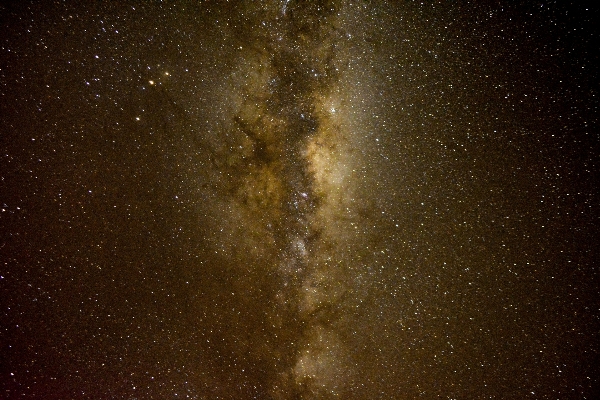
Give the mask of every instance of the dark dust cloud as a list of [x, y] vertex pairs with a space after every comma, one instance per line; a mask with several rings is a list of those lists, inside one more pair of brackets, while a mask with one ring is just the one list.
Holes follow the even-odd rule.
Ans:
[[532, 2], [519, 6], [499, 2], [325, 1], [263, 0], [219, 2], [5, 2], [0, 8], [0, 292], [1, 304], [0, 397], [8, 399], [328, 399], [590, 399], [599, 397], [598, 374], [599, 291], [597, 230], [598, 88], [597, 11], [576, 3]]

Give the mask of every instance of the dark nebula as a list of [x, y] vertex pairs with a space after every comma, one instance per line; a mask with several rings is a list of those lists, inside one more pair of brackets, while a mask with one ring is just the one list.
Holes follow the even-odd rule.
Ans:
[[598, 399], [599, 304], [597, 234], [598, 89], [597, 10], [576, 3], [532, 2], [520, 6], [497, 2], [327, 1], [259, 0], [219, 2], [8, 2], [0, 7], [0, 290], [1, 306], [0, 398], [55, 399], [438, 399]]

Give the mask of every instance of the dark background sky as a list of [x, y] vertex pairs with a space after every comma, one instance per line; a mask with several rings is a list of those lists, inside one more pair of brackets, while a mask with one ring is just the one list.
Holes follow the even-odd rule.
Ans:
[[[0, 8], [0, 389], [2, 398], [410, 398], [598, 398], [598, 247], [597, 243], [598, 91], [598, 10], [573, 2], [479, 3], [377, 2], [287, 2], [221, 2], [95, 2], [8, 2]], [[311, 156], [329, 150], [325, 171], [344, 171], [341, 187], [319, 186], [320, 167]], [[320, 98], [336, 98], [340, 122], [318, 110]], [[303, 309], [313, 298], [302, 293], [308, 286], [323, 305], [308, 316]], [[315, 139], [315, 153], [302, 152]]]

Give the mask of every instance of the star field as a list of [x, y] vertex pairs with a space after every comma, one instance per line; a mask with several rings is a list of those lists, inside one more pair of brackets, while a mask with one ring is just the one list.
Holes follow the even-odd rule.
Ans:
[[553, 2], [520, 5], [416, 2], [259, 0], [234, 2], [118, 3], [21, 2], [0, 6], [0, 319], [0, 398], [377, 399], [517, 399], [594, 398], [598, 397], [598, 270], [597, 265], [598, 54], [594, 45], [596, 8]]

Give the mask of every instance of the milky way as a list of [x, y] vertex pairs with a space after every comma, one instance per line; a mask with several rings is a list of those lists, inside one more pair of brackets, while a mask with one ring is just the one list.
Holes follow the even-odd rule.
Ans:
[[[223, 211], [221, 234], [215, 236], [217, 248], [230, 239], [236, 241], [231, 247], [240, 247], [255, 255], [252, 268], [276, 281], [274, 302], [265, 315], [272, 323], [272, 337], [266, 351], [279, 357], [270, 393], [276, 397], [305, 393], [313, 396], [338, 395], [353, 372], [350, 356], [336, 330], [351, 304], [359, 299], [352, 281], [364, 268], [364, 264], [353, 262], [352, 240], [356, 230], [363, 222], [358, 215], [361, 199], [355, 184], [361, 162], [360, 137], [370, 134], [360, 124], [363, 111], [352, 112], [355, 106], [349, 86], [362, 84], [349, 71], [352, 51], [349, 41], [351, 33], [346, 9], [335, 3], [279, 4], [271, 2], [242, 9], [240, 13], [253, 15], [243, 22], [256, 28], [233, 32], [239, 39], [240, 52], [228, 84], [226, 101], [231, 107], [220, 122], [217, 136], [227, 140], [211, 149], [216, 179], [212, 185], [227, 205]], [[242, 36], [250, 30], [249, 38]]]
[[534, 3], [522, 5], [459, 2], [261, 0], [257, 1], [142, 3], [21, 2], [0, 6], [0, 316], [0, 389], [2, 398], [287, 399], [598, 398], [598, 334], [597, 203], [598, 118], [597, 11], [578, 4]]

